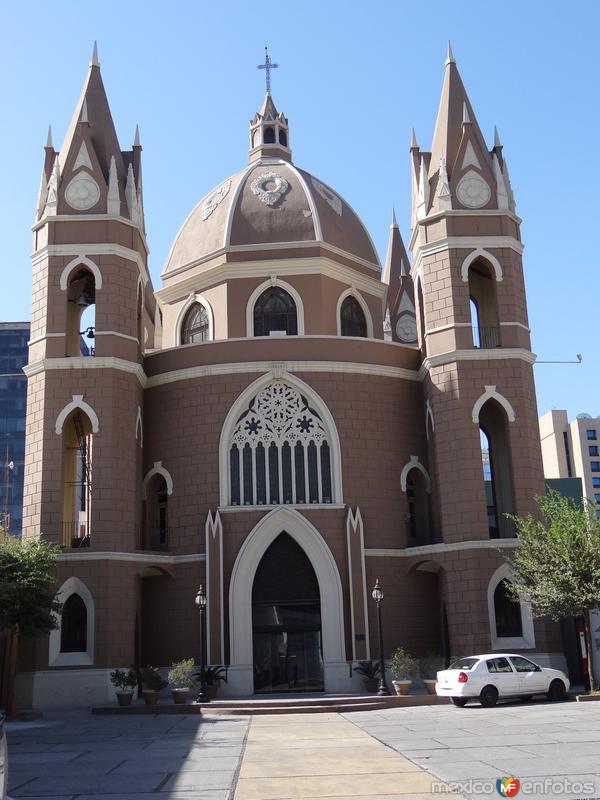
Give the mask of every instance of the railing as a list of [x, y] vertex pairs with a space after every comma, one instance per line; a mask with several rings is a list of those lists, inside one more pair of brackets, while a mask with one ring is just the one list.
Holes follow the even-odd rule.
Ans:
[[473, 345], [475, 348], [490, 349], [500, 347], [500, 330], [498, 326], [488, 327], [483, 327], [473, 327], [472, 331]]
[[74, 521], [68, 521], [63, 523], [62, 538], [63, 547], [72, 548], [90, 547], [90, 536], [89, 523], [86, 521], [76, 520]]

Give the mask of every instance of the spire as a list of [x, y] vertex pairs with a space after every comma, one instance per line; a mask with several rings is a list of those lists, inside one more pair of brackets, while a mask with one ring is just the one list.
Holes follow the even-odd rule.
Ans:
[[425, 163], [424, 156], [421, 154], [419, 169], [416, 203], [415, 212], [417, 220], [423, 219], [427, 215], [429, 208], [429, 200], [430, 186]]
[[412, 128], [410, 150], [418, 150], [419, 148], [415, 130], [416, 129]]
[[398, 225], [396, 219], [395, 212], [393, 209], [385, 264], [382, 281], [388, 285], [388, 308], [392, 314], [396, 304], [401, 283], [401, 276], [406, 274], [403, 265], [408, 262], [406, 252]]
[[503, 147], [502, 146], [498, 130], [496, 126], [494, 126], [494, 149], [498, 149]]
[[100, 68], [100, 64], [98, 58], [98, 53], [97, 42], [95, 39], [93, 46], [92, 59], [90, 63], [90, 67], [95, 67]]
[[52, 129], [50, 124], [48, 128], [47, 141], [45, 147], [53, 150]]
[[134, 147], [141, 147], [139, 126], [140, 125], [136, 124], [134, 140]]
[[458, 152], [463, 135], [463, 125], [469, 125], [469, 138], [477, 145], [475, 150], [480, 150], [484, 156], [489, 153], [461, 78], [450, 45], [445, 68], [444, 78], [433, 141], [429, 177], [433, 177], [438, 168], [441, 156], [445, 156], [448, 173], [452, 176]]
[[116, 216], [120, 215], [120, 198], [116, 165], [115, 157], [112, 155], [110, 164], [107, 201], [107, 214]]
[[270, 91], [267, 91], [260, 110], [255, 114], [250, 123], [250, 162], [265, 157], [281, 158], [287, 161], [291, 161], [291, 151], [289, 147], [289, 125], [286, 116], [277, 110]]
[[448, 42], [447, 53], [447, 55], [445, 65], [447, 66], [450, 64], [456, 64], [456, 62], [453, 53], [450, 39]]

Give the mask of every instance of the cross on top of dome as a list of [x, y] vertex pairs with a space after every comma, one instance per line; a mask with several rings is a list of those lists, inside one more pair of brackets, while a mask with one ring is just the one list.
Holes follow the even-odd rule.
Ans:
[[273, 63], [268, 53], [268, 47], [269, 46], [265, 45], [265, 62], [262, 64], [256, 67], [261, 70], [264, 69], [265, 71], [266, 85], [266, 92], [270, 95], [271, 87], [271, 70], [279, 67], [278, 63]]
[[265, 62], [257, 66], [258, 69], [265, 70], [266, 92], [262, 107], [254, 116], [250, 123], [250, 147], [249, 158], [251, 162], [267, 157], [278, 158], [291, 162], [291, 151], [289, 147], [289, 134], [288, 121], [283, 113], [277, 111], [271, 95], [271, 70], [278, 68], [279, 64], [273, 63], [269, 55], [267, 46], [265, 46]]

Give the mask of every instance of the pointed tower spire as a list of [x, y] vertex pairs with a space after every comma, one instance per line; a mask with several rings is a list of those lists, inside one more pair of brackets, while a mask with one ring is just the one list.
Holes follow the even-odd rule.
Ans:
[[494, 147], [495, 149], [500, 148], [502, 148], [502, 146], [499, 134], [498, 129], [495, 125], [494, 128]]
[[100, 68], [100, 64], [98, 58], [98, 53], [97, 42], [95, 39], [93, 46], [92, 58], [89, 66], [91, 67], [95, 67]]
[[48, 128], [47, 141], [45, 147], [53, 150], [52, 129], [50, 124]]
[[429, 208], [430, 185], [425, 164], [424, 156], [421, 155], [419, 168], [418, 185], [415, 211], [417, 220], [423, 219], [427, 215]]
[[394, 208], [393, 208], [386, 258], [382, 281], [388, 285], [388, 309], [393, 312], [398, 297], [398, 293], [400, 289], [402, 275], [406, 274], [403, 266], [408, 260], [397, 221]]
[[456, 64], [456, 62], [453, 53], [450, 39], [448, 42], [447, 53], [447, 55], [445, 65], [447, 66], [450, 64]]
[[115, 157], [112, 155], [110, 164], [107, 201], [107, 214], [116, 216], [120, 215], [120, 198], [116, 165]]
[[140, 136], [139, 126], [140, 125], [136, 124], [134, 140], [134, 147], [141, 147]]
[[416, 129], [412, 128], [411, 137], [411, 141], [410, 150], [418, 150], [419, 148], [415, 130]]

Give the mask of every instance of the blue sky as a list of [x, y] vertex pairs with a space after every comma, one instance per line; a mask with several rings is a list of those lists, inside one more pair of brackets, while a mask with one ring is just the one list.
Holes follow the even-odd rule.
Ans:
[[495, 123], [499, 128], [523, 225], [526, 278], [534, 349], [540, 360], [567, 360], [582, 352], [583, 365], [536, 365], [539, 412], [555, 407], [599, 415], [598, 252], [594, 236], [598, 226], [598, 135], [599, 125], [597, 35], [600, 7], [597, 2], [476, 2], [333, 2], [257, 3], [241, 2], [76, 2], [4, 4], [0, 37], [0, 91], [4, 122], [0, 129], [0, 152], [4, 153], [0, 199], [3, 250], [1, 263], [0, 320], [30, 318], [30, 234], [48, 123], [53, 125], [55, 147], [59, 148], [85, 76], [93, 40], [97, 38], [103, 77], [123, 149], [131, 147], [136, 122], [140, 124], [144, 154], [145, 204], [152, 274], [155, 286], [175, 234], [192, 207], [209, 189], [246, 163], [248, 121], [263, 99], [264, 75], [257, 70], [266, 41], [279, 68], [272, 77], [275, 104], [288, 116], [295, 162], [334, 186], [360, 214], [384, 259], [391, 210], [394, 205], [405, 241], [409, 235], [410, 194], [408, 144], [412, 125], [422, 148], [429, 149], [442, 80], [447, 39], [451, 38], [458, 65], [481, 126], [490, 144]]

